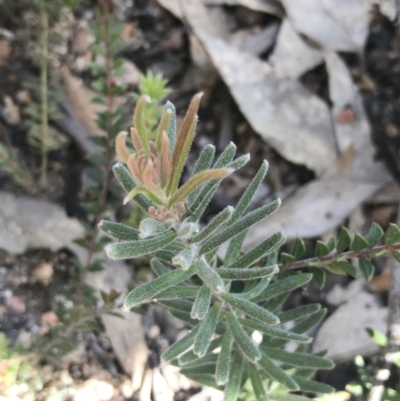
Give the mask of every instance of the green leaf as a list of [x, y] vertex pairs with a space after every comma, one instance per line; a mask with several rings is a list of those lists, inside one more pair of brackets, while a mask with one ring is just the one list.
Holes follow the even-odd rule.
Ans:
[[287, 264], [291, 263], [291, 262], [295, 261], [295, 257], [291, 254], [284, 252], [282, 252], [281, 255], [280, 254], [282, 264], [286, 265]]
[[261, 357], [260, 351], [256, 345], [240, 324], [236, 316], [233, 311], [229, 311], [226, 315], [229, 327], [235, 341], [235, 343], [245, 357], [249, 360], [254, 363], [258, 361]]
[[191, 318], [194, 319], [202, 320], [207, 314], [210, 306], [211, 298], [212, 293], [211, 292], [210, 288], [206, 286], [202, 286], [199, 290], [191, 311]]
[[284, 339], [290, 341], [294, 341], [303, 343], [307, 343], [311, 342], [311, 338], [307, 336], [301, 335], [288, 331], [287, 331], [270, 326], [260, 322], [254, 321], [247, 319], [239, 319], [239, 321], [242, 325], [247, 327], [261, 332], [269, 336]]
[[159, 236], [147, 239], [134, 241], [127, 241], [106, 245], [105, 250], [109, 258], [119, 260], [124, 259], [137, 258], [146, 255], [151, 254], [165, 247], [170, 243], [176, 238], [176, 232], [169, 232]]
[[364, 237], [359, 234], [356, 233], [351, 244], [351, 249], [356, 252], [360, 251], [365, 248], [368, 247], [368, 242]]
[[231, 305], [240, 310], [246, 314], [254, 319], [270, 325], [275, 325], [279, 324], [279, 320], [277, 317], [267, 310], [250, 301], [243, 299], [228, 293], [221, 293], [220, 296], [223, 300], [227, 302]]
[[349, 232], [345, 227], [341, 227], [340, 236], [339, 234], [338, 240], [336, 245], [336, 249], [338, 253], [344, 252], [350, 246], [351, 242], [351, 237]]
[[386, 231], [385, 240], [385, 244], [388, 245], [393, 245], [400, 242], [400, 228], [396, 225], [390, 222], [388, 230]]
[[[216, 367], [215, 363], [211, 364], [211, 363], [202, 365], [198, 366], [188, 367], [181, 368], [180, 372], [181, 374], [186, 376], [194, 374], [196, 375], [201, 374], [207, 374], [214, 375]], [[212, 355], [213, 357], [217, 357], [217, 355]]]
[[172, 258], [172, 264], [176, 266], [181, 268], [183, 270], [188, 270], [192, 265], [194, 257], [194, 250], [191, 248], [180, 251], [177, 255]]
[[205, 355], [208, 349], [210, 344], [217, 325], [221, 309], [221, 303], [215, 303], [208, 313], [206, 317], [201, 321], [199, 329], [194, 342], [194, 347], [193, 349], [194, 353], [201, 357]]
[[181, 312], [190, 313], [192, 309], [193, 305], [193, 302], [188, 300], [180, 299], [166, 300], [160, 301], [157, 297], [157, 302], [162, 305], [172, 310], [181, 311]]
[[297, 383], [302, 391], [314, 393], [327, 394], [331, 393], [335, 391], [335, 388], [329, 385], [300, 377], [295, 375], [296, 376], [292, 376]]
[[190, 242], [193, 243], [197, 243], [204, 240], [209, 238], [215, 231], [228, 221], [233, 212], [234, 208], [229, 206], [222, 211], [213, 218], [203, 230], [192, 238]]
[[240, 253], [241, 248], [246, 237], [248, 232], [248, 230], [247, 229], [230, 240], [228, 248], [226, 252], [224, 262], [226, 266], [230, 266], [231, 265], [237, 260]]
[[294, 260], [298, 260], [299, 259], [305, 254], [306, 250], [306, 248], [304, 242], [301, 238], [297, 237], [293, 243], [290, 254], [294, 257]]
[[193, 345], [193, 342], [199, 330], [200, 325], [196, 325], [191, 331], [168, 348], [160, 357], [166, 362], [170, 362], [184, 352]]
[[[179, 365], [182, 366], [193, 366], [193, 364], [197, 365], [203, 363], [208, 354], [207, 354], [202, 358], [198, 358], [198, 357], [193, 351], [192, 349], [179, 357]], [[211, 342], [208, 349], [208, 353], [210, 353], [221, 346], [223, 338], [221, 336], [217, 338], [211, 341]], [[215, 355], [214, 353], [211, 355]]]
[[133, 228], [123, 224], [111, 221], [105, 220], [101, 220], [98, 226], [101, 231], [113, 238], [122, 241], [126, 241], [137, 240], [139, 237], [139, 231]]
[[296, 366], [309, 368], [324, 369], [331, 369], [335, 366], [332, 361], [313, 354], [294, 352], [290, 352], [275, 348], [263, 345], [261, 350], [266, 353], [269, 357], [273, 359], [292, 366]]
[[152, 218], [144, 218], [140, 223], [139, 227], [140, 235], [139, 233], [140, 238], [144, 239], [145, 238], [162, 234], [169, 230], [172, 226], [172, 222], [159, 221]]
[[173, 299], [190, 298], [194, 298], [198, 295], [199, 289], [199, 287], [189, 286], [176, 286], [178, 287], [174, 287], [168, 288], [169, 289], [163, 291], [157, 295], [157, 300], [168, 300]]
[[230, 369], [228, 382], [225, 387], [224, 394], [224, 401], [236, 401], [238, 398], [241, 386], [242, 381], [243, 369], [243, 358], [240, 353], [234, 353], [232, 365]]
[[309, 269], [313, 276], [313, 279], [317, 282], [318, 286], [322, 289], [324, 287], [326, 279], [326, 275], [324, 270], [323, 269], [319, 267], [315, 267], [311, 266]]
[[225, 228], [206, 242], [200, 249], [200, 254], [204, 254], [217, 248], [225, 242], [240, 233], [246, 230], [252, 226], [275, 212], [279, 207], [281, 202], [279, 199], [256, 210], [241, 218], [237, 221], [231, 225]]
[[266, 353], [261, 350], [262, 357], [259, 363], [270, 378], [280, 383], [286, 387], [290, 390], [295, 391], [299, 389], [299, 387], [295, 381], [280, 367], [273, 362]]
[[236, 222], [243, 214], [251, 202], [258, 188], [259, 188], [267, 173], [269, 165], [265, 159], [261, 166], [256, 175], [243, 194], [240, 199], [236, 207], [229, 224]]
[[[201, 152], [199, 156], [193, 169], [192, 176], [202, 171], [206, 170], [210, 168], [215, 154], [215, 145], [208, 144]], [[194, 190], [190, 195], [189, 193], [188, 200], [190, 206], [203, 187], [204, 186], [200, 186]]]
[[220, 293], [224, 291], [224, 283], [222, 279], [218, 274], [215, 269], [209, 266], [205, 260], [202, 256], [195, 264], [197, 269], [197, 273], [203, 281], [213, 292]]
[[167, 101], [164, 107], [164, 111], [169, 110], [171, 110], [171, 117], [167, 133], [170, 142], [170, 146], [171, 154], [173, 153], [176, 143], [177, 138], [176, 119], [176, 113], [175, 106], [169, 101]]
[[359, 266], [360, 270], [367, 281], [368, 281], [373, 277], [375, 269], [374, 265], [370, 262], [366, 260], [362, 259], [359, 259]]
[[255, 397], [256, 397], [257, 401], [268, 401], [260, 375], [255, 365], [250, 363], [251, 364], [247, 364], [247, 369], [252, 385]]
[[187, 271], [177, 270], [171, 271], [147, 283], [141, 285], [132, 290], [127, 296], [124, 303], [124, 309], [129, 310], [134, 307], [142, 303], [147, 302], [153, 299], [161, 292], [186, 280], [191, 277], [195, 273], [195, 269], [191, 269]]
[[267, 239], [251, 250], [247, 252], [242, 256], [238, 259], [226, 267], [227, 269], [236, 268], [246, 268], [252, 266], [253, 263], [275, 251], [277, 249], [285, 242], [286, 238], [283, 232], [278, 232]]
[[310, 401], [310, 398], [304, 396], [288, 393], [275, 393], [271, 396], [271, 400], [276, 401]]
[[321, 258], [325, 256], [329, 253], [329, 249], [327, 245], [321, 241], [317, 240], [316, 246], [315, 253], [318, 258]]
[[216, 385], [214, 375], [208, 374], [191, 374], [186, 376], [193, 381], [205, 386], [222, 390], [222, 388]]
[[262, 268], [249, 268], [251, 269], [244, 268], [240, 269], [240, 268], [236, 269], [232, 268], [221, 268], [217, 269], [217, 272], [222, 279], [235, 280], [252, 280], [275, 274], [279, 272], [279, 268], [276, 266], [270, 266]]
[[356, 269], [352, 263], [345, 261], [341, 261], [333, 263], [344, 272], [349, 275], [355, 278], [357, 276], [357, 272]]
[[287, 277], [271, 284], [258, 296], [253, 299], [255, 302], [262, 301], [274, 297], [283, 293], [290, 292], [297, 288], [302, 287], [308, 283], [312, 278], [312, 274], [306, 273], [302, 273]]
[[157, 275], [157, 276], [161, 276], [162, 275], [170, 272], [171, 270], [162, 263], [162, 262], [155, 258], [152, 258], [150, 262], [150, 265], [153, 270]]
[[335, 237], [331, 237], [328, 242], [327, 245], [329, 252], [329, 253], [331, 252], [335, 249], [336, 245], [336, 239]]
[[222, 385], [226, 383], [228, 379], [230, 367], [232, 350], [233, 342], [233, 334], [228, 330], [222, 338], [221, 349], [218, 358], [216, 369], [216, 381], [218, 385]]
[[[129, 171], [123, 164], [117, 162], [112, 169], [115, 176], [122, 187], [127, 193], [131, 192], [137, 185]], [[150, 207], [155, 205], [151, 202], [142, 194], [137, 194], [133, 199], [143, 210], [147, 212]]]
[[374, 222], [373, 222], [367, 236], [368, 244], [369, 247], [373, 247], [378, 244], [378, 243], [384, 235], [384, 233], [383, 229], [379, 225]]
[[366, 330], [369, 335], [374, 341], [378, 346], [382, 347], [386, 347], [388, 343], [388, 341], [387, 336], [380, 332], [376, 330], [370, 328], [366, 328]]

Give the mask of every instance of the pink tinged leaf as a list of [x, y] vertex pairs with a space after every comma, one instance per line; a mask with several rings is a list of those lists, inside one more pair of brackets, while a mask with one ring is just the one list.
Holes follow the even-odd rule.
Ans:
[[134, 114], [134, 125], [136, 129], [145, 153], [148, 157], [150, 154], [150, 150], [148, 138], [147, 133], [148, 132], [145, 121], [145, 109], [147, 104], [151, 102], [150, 96], [144, 95], [139, 98], [136, 106]]
[[160, 155], [161, 155], [162, 149], [163, 133], [167, 131], [169, 126], [172, 114], [171, 110], [170, 109], [166, 109], [162, 115], [157, 129], [156, 144], [157, 149]]
[[148, 158], [147, 157], [144, 153], [140, 153], [138, 157], [137, 158], [137, 163], [138, 169], [140, 172], [142, 176], [144, 171], [144, 170], [146, 167]]
[[131, 191], [127, 194], [123, 201], [124, 206], [125, 205], [137, 195], [139, 194], [143, 194], [150, 200], [155, 204], [159, 205], [163, 205], [163, 203], [154, 193], [143, 187], [136, 187]]
[[155, 191], [156, 193], [159, 189], [158, 184], [158, 179], [157, 172], [151, 159], [148, 159], [147, 162], [146, 166], [143, 172], [143, 183], [145, 187], [151, 191]]
[[131, 131], [131, 137], [132, 143], [137, 153], [137, 154], [144, 153], [144, 149], [137, 131], [136, 129], [132, 127], [130, 133]]
[[130, 155], [130, 154], [127, 148], [126, 143], [127, 132], [123, 131], [117, 135], [115, 143], [116, 147], [116, 153], [119, 161], [126, 164]]
[[157, 159], [158, 157], [158, 153], [155, 143], [152, 141], [149, 142], [150, 148], [150, 154], [152, 158], [153, 159]]
[[188, 154], [194, 138], [197, 121], [197, 113], [200, 101], [203, 94], [202, 92], [197, 94], [193, 97], [179, 131], [176, 145], [173, 153], [172, 162], [172, 171], [171, 180], [167, 188], [167, 195], [170, 195], [176, 191]]
[[224, 178], [234, 172], [234, 169], [226, 168], [222, 168], [218, 169], [206, 170], [199, 173], [194, 176], [181, 187], [176, 191], [169, 201], [168, 206], [171, 207], [179, 202], [184, 201], [188, 195], [201, 185], [210, 180], [215, 179], [219, 179]]
[[168, 185], [171, 175], [171, 160], [170, 141], [165, 130], [162, 134], [162, 141], [160, 159], [160, 169], [161, 185], [163, 188]]
[[137, 184], [142, 184], [142, 179], [141, 174], [138, 167], [138, 163], [136, 155], [132, 154], [128, 157], [127, 164], [129, 170], [131, 173]]

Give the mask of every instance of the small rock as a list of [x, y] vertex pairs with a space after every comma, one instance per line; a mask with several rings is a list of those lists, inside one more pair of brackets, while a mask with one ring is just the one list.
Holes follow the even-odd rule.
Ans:
[[140, 72], [135, 65], [131, 62], [127, 60], [126, 59], [123, 63], [122, 68], [124, 72], [123, 74], [119, 76], [114, 79], [116, 84], [119, 85], [137, 85], [139, 81]]
[[26, 306], [23, 298], [19, 296], [15, 296], [15, 295], [9, 298], [6, 303], [7, 307], [17, 314], [21, 314], [25, 312], [26, 310]]
[[57, 316], [53, 311], [49, 311], [42, 314], [41, 319], [42, 324], [45, 324], [49, 326], [56, 326], [59, 322], [59, 320]]
[[23, 331], [20, 331], [17, 337], [16, 342], [17, 345], [21, 345], [24, 349], [29, 349], [31, 345], [32, 339], [32, 337], [30, 333], [26, 331], [22, 330]]
[[20, 111], [19, 107], [14, 103], [13, 99], [9, 96], [4, 96], [3, 101], [4, 99], [4, 106], [5, 106], [2, 111], [2, 113], [7, 122], [12, 125], [16, 125], [20, 123], [21, 122]]
[[26, 104], [30, 102], [32, 98], [30, 92], [27, 90], [21, 90], [17, 92], [16, 97], [16, 98], [20, 104]]
[[94, 42], [95, 44], [95, 38], [87, 29], [83, 28], [79, 28], [76, 32], [73, 39], [72, 48], [73, 52], [76, 53], [80, 55], [85, 54], [89, 51], [90, 47]]
[[82, 387], [78, 390], [73, 399], [75, 401], [108, 401], [113, 397], [114, 393], [114, 388], [110, 383], [103, 381], [95, 379], [90, 379], [83, 383]]
[[31, 274], [36, 280], [45, 285], [48, 285], [51, 280], [54, 271], [53, 268], [52, 264], [44, 262], [42, 263], [41, 263], [33, 269]]

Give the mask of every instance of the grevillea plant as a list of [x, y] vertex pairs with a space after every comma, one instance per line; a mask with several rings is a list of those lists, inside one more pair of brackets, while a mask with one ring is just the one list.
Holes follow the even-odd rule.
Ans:
[[[362, 259], [369, 263], [372, 249], [367, 247], [376, 245], [383, 233], [374, 227], [369, 241], [357, 235], [352, 243], [347, 231], [343, 231], [337, 242], [333, 240], [327, 245], [318, 243], [317, 258], [304, 261], [303, 265], [296, 260], [304, 254], [304, 244], [300, 239], [296, 241], [291, 253], [282, 255], [284, 264], [277, 265], [278, 248], [286, 241], [282, 231], [274, 234], [249, 251], [243, 252], [241, 248], [250, 227], [266, 218], [278, 209], [281, 203], [278, 199], [249, 213], [245, 212], [268, 171], [268, 164], [265, 160], [235, 208], [228, 206], [218, 214], [202, 229], [199, 221], [222, 179], [248, 162], [250, 156], [246, 155], [234, 159], [236, 148], [232, 142], [213, 163], [215, 147], [209, 144], [202, 151], [195, 165], [191, 178], [179, 187], [181, 176], [195, 134], [198, 110], [201, 94], [196, 94], [177, 133], [174, 106], [169, 102], [165, 105], [154, 141], [145, 118], [145, 109], [150, 99], [143, 95], [138, 101], [134, 116], [134, 125], [130, 133], [133, 149], [126, 144], [128, 133], [122, 132], [116, 138], [116, 149], [120, 162], [113, 167], [114, 174], [127, 194], [125, 202], [132, 200], [147, 213], [138, 230], [116, 222], [102, 220], [99, 225], [102, 231], [118, 241], [106, 246], [108, 257], [115, 259], [130, 259], [148, 255], [152, 256], [150, 264], [156, 276], [154, 280], [134, 288], [125, 298], [124, 309], [128, 311], [144, 303], [155, 302], [169, 309], [172, 314], [189, 325], [192, 329], [162, 354], [163, 360], [180, 367], [183, 374], [200, 383], [224, 389], [226, 401], [236, 401], [242, 386], [249, 380], [257, 400], [303, 400], [308, 398], [290, 392], [328, 393], [334, 390], [331, 386], [310, 379], [318, 369], [330, 369], [335, 365], [322, 354], [309, 354], [306, 349], [311, 339], [306, 333], [324, 317], [326, 311], [317, 304], [311, 304], [284, 311], [282, 305], [291, 292], [306, 285], [314, 275], [321, 280], [323, 270], [316, 265], [339, 271], [348, 268], [346, 260], [358, 252], [364, 252]], [[388, 248], [400, 239], [400, 230], [395, 226], [391, 230]], [[229, 245], [224, 258], [217, 251], [227, 241]], [[311, 274], [292, 269], [304, 266], [314, 268]], [[285, 347], [289, 342], [297, 345], [290, 351]], [[344, 252], [351, 245], [352, 251], [341, 254], [332, 251]]]

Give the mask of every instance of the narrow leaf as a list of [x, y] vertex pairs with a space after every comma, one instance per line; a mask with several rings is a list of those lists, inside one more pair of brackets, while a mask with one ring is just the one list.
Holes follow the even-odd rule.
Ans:
[[[199, 359], [197, 355], [192, 351], [194, 350], [189, 350], [189, 351], [179, 357], [179, 362], [180, 366], [193, 366], [193, 364], [197, 364], [208, 355], [208, 354], [204, 356], [205, 357]], [[221, 336], [217, 338], [211, 341], [211, 342], [208, 349], [208, 353], [209, 353], [220, 347], [222, 343], [223, 337], [221, 337]]]
[[256, 397], [257, 401], [268, 401], [261, 378], [256, 366], [255, 365], [251, 363], [247, 365], [247, 369], [252, 385], [255, 397]]
[[[131, 174], [127, 168], [121, 163], [116, 163], [112, 169], [115, 176], [124, 190], [128, 193], [138, 186], [137, 185]], [[142, 194], [139, 194], [134, 197], [134, 201], [145, 211], [147, 212], [150, 207], [155, 205], [151, 201]]]
[[199, 329], [194, 342], [194, 346], [193, 351], [200, 357], [204, 356], [208, 349], [210, 344], [217, 325], [221, 309], [221, 303], [215, 303], [208, 313], [206, 317], [201, 321]]
[[177, 138], [176, 119], [176, 113], [175, 106], [169, 101], [168, 100], [166, 104], [164, 107], [164, 111], [169, 110], [171, 111], [171, 117], [169, 123], [169, 125], [167, 131], [168, 138], [169, 138], [171, 153], [173, 153], [176, 143]]
[[163, 204], [162, 200], [156, 196], [153, 192], [146, 188], [141, 186], [138, 186], [130, 191], [125, 197], [123, 200], [124, 205], [128, 203], [132, 199], [136, 200], [136, 197], [140, 195], [144, 196], [147, 198], [156, 205], [162, 206]]
[[220, 352], [218, 358], [216, 369], [216, 381], [218, 385], [222, 385], [226, 383], [228, 379], [230, 367], [232, 350], [233, 342], [233, 336], [231, 332], [227, 331], [225, 335], [222, 338], [222, 343]]
[[111, 221], [105, 220], [101, 220], [98, 226], [101, 231], [113, 238], [122, 241], [128, 241], [137, 240], [139, 237], [139, 231], [134, 228], [128, 226], [123, 224]]
[[372, 247], [376, 245], [381, 239], [384, 235], [384, 232], [380, 225], [376, 224], [378, 223], [373, 222], [367, 236], [368, 244], [369, 247]]
[[265, 371], [268, 376], [272, 379], [280, 383], [286, 387], [290, 390], [294, 391], [299, 390], [299, 386], [297, 384], [283, 369], [276, 365], [274, 363], [265, 352], [261, 351], [262, 357], [259, 363]]
[[302, 391], [314, 393], [327, 394], [331, 393], [335, 391], [335, 388], [329, 385], [300, 377], [296, 375], [292, 377], [294, 378], [294, 379], [297, 383]]
[[276, 325], [280, 322], [278, 318], [270, 312], [254, 303], [244, 299], [238, 297], [228, 293], [221, 293], [220, 297], [231, 305], [240, 310], [252, 318], [270, 325]]
[[154, 301], [156, 301], [160, 304], [170, 309], [170, 310], [174, 310], [187, 313], [191, 313], [190, 312], [193, 306], [193, 301], [186, 300], [182, 299], [164, 300], [160, 301], [159, 299], [158, 301], [158, 296], [157, 294], [157, 299]]
[[139, 235], [142, 239], [153, 236], [159, 235], [166, 232], [167, 231], [172, 228], [172, 224], [171, 222], [159, 221], [152, 218], [145, 218], [140, 222], [139, 229], [140, 233]]
[[189, 271], [175, 270], [169, 272], [151, 281], [141, 285], [132, 290], [127, 296], [124, 303], [124, 310], [129, 310], [134, 307], [142, 303], [147, 302], [153, 299], [161, 292], [186, 280], [191, 277], [195, 273], [195, 269], [190, 269]]
[[176, 266], [181, 268], [183, 270], [187, 270], [192, 266], [194, 257], [194, 252], [192, 248], [191, 248], [180, 251], [176, 256], [175, 255], [172, 259], [172, 264]]
[[165, 132], [169, 150], [170, 152], [170, 145], [168, 135], [167, 133], [170, 122], [172, 115], [172, 111], [169, 109], [164, 109], [164, 110], [161, 116], [159, 124], [157, 128], [156, 141], [155, 140], [157, 150], [159, 155], [160, 155], [162, 150], [163, 136]]
[[106, 245], [105, 250], [109, 258], [118, 260], [122, 259], [126, 259], [137, 258], [149, 254], [151, 254], [163, 248], [173, 241], [176, 237], [176, 232], [168, 232], [168, 233], [155, 237], [147, 239], [134, 241], [127, 241]]
[[134, 125], [140, 138], [141, 144], [147, 156], [151, 155], [150, 154], [149, 140], [148, 137], [146, 124], [145, 119], [145, 109], [147, 104], [151, 102], [150, 96], [144, 95], [139, 98], [136, 106], [134, 114]]
[[373, 277], [375, 269], [374, 265], [370, 262], [366, 260], [362, 259], [359, 259], [359, 267], [363, 275], [367, 281], [371, 280], [372, 276]]
[[118, 157], [119, 161], [126, 164], [127, 161], [129, 157], [130, 153], [127, 148], [126, 143], [127, 132], [125, 131], [121, 131], [116, 137], [115, 141], [116, 153]]
[[224, 401], [236, 401], [238, 398], [241, 386], [242, 381], [243, 369], [243, 358], [240, 353], [234, 353], [232, 365], [230, 369], [228, 382], [225, 387], [224, 394]]
[[326, 369], [331, 369], [335, 366], [332, 361], [313, 354], [294, 352], [290, 352], [280, 349], [263, 345], [261, 350], [264, 352], [271, 358], [289, 365], [309, 368]]
[[235, 280], [252, 280], [275, 274], [279, 272], [279, 268], [276, 266], [270, 266], [262, 268], [253, 268], [249, 269], [245, 268], [240, 269], [228, 268], [221, 268], [217, 269], [218, 274], [222, 279]]
[[170, 362], [184, 352], [193, 345], [193, 342], [199, 330], [200, 325], [196, 325], [191, 331], [168, 348], [160, 357], [166, 362]]
[[254, 248], [246, 253], [234, 262], [226, 267], [227, 269], [236, 268], [245, 268], [249, 267], [258, 260], [272, 253], [277, 249], [285, 242], [286, 238], [283, 232], [278, 232], [262, 242]]
[[344, 252], [350, 246], [351, 242], [351, 237], [349, 232], [345, 227], [341, 227], [340, 236], [339, 234], [338, 240], [336, 245], [336, 249], [338, 253]]
[[269, 165], [265, 159], [261, 166], [256, 175], [243, 194], [240, 199], [236, 207], [233, 215], [231, 219], [230, 224], [231, 224], [238, 220], [243, 214], [251, 202], [257, 190], [260, 186], [267, 173]]
[[239, 319], [239, 321], [242, 325], [252, 329], [257, 330], [269, 336], [273, 337], [280, 338], [290, 341], [294, 341], [304, 343], [308, 343], [312, 341], [310, 337], [298, 334], [273, 327], [260, 322], [253, 321], [248, 319]]
[[368, 242], [364, 237], [359, 234], [356, 233], [351, 244], [351, 249], [356, 252], [357, 252], [367, 247], [368, 247]]
[[254, 363], [258, 361], [261, 357], [260, 351], [256, 345], [240, 324], [236, 316], [233, 311], [228, 311], [226, 316], [230, 330], [234, 338], [236, 344], [244, 356], [249, 360]]
[[165, 274], [171, 272], [171, 270], [162, 263], [162, 262], [155, 258], [152, 258], [150, 262], [150, 265], [153, 270], [157, 275], [158, 276], [164, 275]]
[[189, 106], [188, 110], [182, 123], [178, 134], [176, 144], [174, 148], [172, 159], [172, 167], [171, 180], [167, 187], [166, 192], [168, 196], [175, 193], [179, 183], [185, 163], [193, 141], [195, 133], [197, 121], [197, 113], [202, 93], [199, 93], [193, 97]]
[[[192, 176], [193, 176], [207, 169], [211, 168], [212, 163], [215, 153], [215, 145], [208, 144], [201, 152], [199, 156], [193, 169]], [[204, 186], [200, 186], [193, 191], [190, 195], [189, 193], [188, 200], [190, 206], [203, 187]]]
[[230, 240], [228, 248], [225, 255], [225, 259], [224, 262], [226, 266], [230, 266], [231, 265], [238, 259], [240, 252], [241, 248], [249, 230], [245, 230]]
[[235, 170], [227, 168], [216, 169], [206, 170], [199, 173], [192, 177], [173, 194], [168, 203], [168, 207], [171, 207], [182, 201], [186, 200], [186, 199], [191, 192], [206, 182], [215, 179], [222, 179], [226, 177], [231, 174]]
[[301, 273], [291, 276], [287, 277], [271, 284], [257, 297], [253, 299], [256, 302], [271, 298], [283, 293], [290, 292], [297, 288], [303, 287], [305, 285], [312, 279], [312, 274], [306, 273]]
[[190, 298], [194, 298], [198, 295], [199, 287], [189, 286], [178, 286], [180, 287], [175, 287], [167, 288], [169, 289], [163, 291], [157, 295], [157, 300], [166, 300], [175, 299]]
[[191, 317], [194, 319], [202, 320], [207, 314], [210, 306], [211, 298], [212, 293], [211, 292], [210, 288], [206, 286], [202, 286], [199, 290], [191, 311]]
[[400, 228], [396, 225], [390, 222], [389, 227], [386, 232], [385, 239], [385, 244], [388, 245], [392, 245], [400, 242]]
[[220, 293], [224, 291], [224, 283], [222, 279], [214, 269], [210, 267], [202, 256], [195, 264], [197, 269], [197, 273], [204, 282], [213, 292]]
[[192, 238], [190, 242], [193, 243], [197, 243], [206, 239], [211, 235], [219, 228], [220, 228], [222, 224], [226, 223], [232, 214], [234, 207], [228, 206], [213, 218], [203, 230]]
[[246, 230], [252, 226], [275, 212], [279, 207], [281, 202], [279, 199], [256, 210], [241, 218], [237, 221], [231, 225], [225, 228], [220, 232], [207, 241], [201, 248], [199, 252], [202, 254], [206, 253], [215, 249], [228, 240], [232, 238], [238, 234]]
[[297, 260], [299, 259], [305, 254], [306, 250], [304, 242], [301, 238], [297, 237], [293, 243], [290, 254], [291, 253], [292, 254], [295, 260]]

